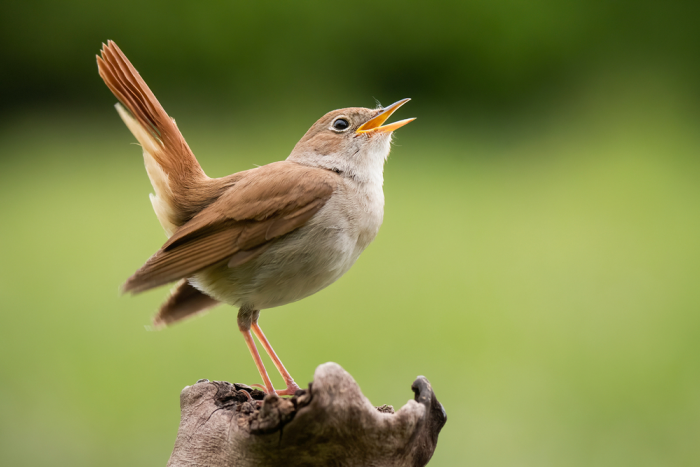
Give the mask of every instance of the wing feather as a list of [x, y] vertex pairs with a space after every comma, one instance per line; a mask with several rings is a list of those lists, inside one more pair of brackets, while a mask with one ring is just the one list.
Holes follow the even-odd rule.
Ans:
[[338, 185], [339, 176], [331, 171], [303, 166], [295, 163], [284, 161], [251, 170], [249, 175], [231, 187], [217, 200], [177, 230], [163, 247], [144, 264], [122, 287], [125, 292], [138, 293], [180, 279], [190, 277], [200, 270], [224, 260], [230, 261], [231, 267], [237, 267], [262, 254], [272, 241], [299, 228], [311, 219], [328, 201]]
[[172, 324], [176, 322], [202, 313], [213, 307], [217, 306], [220, 302], [199, 291], [190, 284], [187, 280], [183, 279], [174, 287], [168, 300], [162, 304], [158, 312], [153, 319], [153, 323], [156, 328], [161, 328]]

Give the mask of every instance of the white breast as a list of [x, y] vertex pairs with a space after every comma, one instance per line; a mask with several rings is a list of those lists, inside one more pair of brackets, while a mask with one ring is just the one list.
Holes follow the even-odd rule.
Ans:
[[375, 237], [382, 222], [384, 199], [381, 184], [359, 184], [347, 178], [323, 208], [303, 227], [279, 239], [261, 256], [237, 268], [228, 268], [225, 262], [209, 268], [195, 275], [191, 282], [199, 289], [219, 300], [235, 306], [247, 305], [257, 309], [272, 308], [299, 300], [315, 293], [333, 283], [351, 268], [361, 253]]

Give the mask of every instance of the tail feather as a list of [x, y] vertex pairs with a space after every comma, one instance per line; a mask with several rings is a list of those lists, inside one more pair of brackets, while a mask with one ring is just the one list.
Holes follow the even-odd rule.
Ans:
[[98, 67], [100, 75], [113, 93], [130, 111], [146, 131], [160, 141], [161, 150], [152, 155], [170, 174], [183, 175], [183, 171], [189, 175], [203, 175], [203, 171], [172, 118], [167, 114], [138, 72], [114, 42], [109, 40], [102, 50], [102, 56], [97, 57]]
[[[105, 83], [121, 103], [117, 105], [117, 111], [127, 126], [143, 147], [146, 168], [155, 192], [151, 200], [155, 211], [169, 237], [178, 227], [188, 220], [209, 201], [213, 190], [197, 189], [211, 180], [204, 173], [174, 121], [165, 111], [138, 72], [114, 42], [109, 40], [97, 58], [98, 70]], [[208, 199], [199, 200], [203, 196]]]
[[[173, 120], [165, 111], [138, 72], [114, 42], [109, 40], [97, 57], [98, 71], [105, 83], [121, 103], [115, 106], [121, 118], [142, 146], [145, 166], [155, 192], [151, 197], [154, 210], [168, 237], [223, 194], [227, 189], [239, 181], [245, 173], [234, 174], [226, 177], [212, 179], [206, 176]], [[168, 324], [189, 315], [209, 308], [219, 302], [199, 292], [184, 281], [177, 286], [170, 298], [163, 306], [155, 319], [156, 324]], [[168, 277], [168, 281], [184, 277], [180, 275], [176, 277]]]

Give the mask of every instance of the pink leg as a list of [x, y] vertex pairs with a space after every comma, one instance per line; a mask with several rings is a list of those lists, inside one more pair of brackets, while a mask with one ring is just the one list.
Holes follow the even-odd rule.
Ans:
[[247, 345], [257, 367], [265, 385], [266, 392], [269, 394], [275, 393], [273, 386], [264, 366], [259, 353], [256, 347], [250, 330], [245, 331], [241, 330]]
[[276, 394], [281, 395], [293, 395], [299, 389], [299, 387], [286, 369], [281, 361], [271, 346], [257, 322], [253, 322], [251, 326], [253, 331], [263, 346], [267, 353], [282, 376], [286, 383], [287, 387], [285, 390], [280, 391], [276, 391]]

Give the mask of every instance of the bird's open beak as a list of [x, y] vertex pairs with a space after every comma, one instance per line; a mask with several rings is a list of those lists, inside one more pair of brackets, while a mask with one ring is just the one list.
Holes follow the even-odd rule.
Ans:
[[362, 125], [356, 130], [356, 134], [380, 133], [391, 132], [415, 120], [415, 118], [411, 118], [403, 120], [383, 126], [382, 125], [397, 109], [410, 100], [410, 97], [399, 101], [383, 109], [374, 117]]

